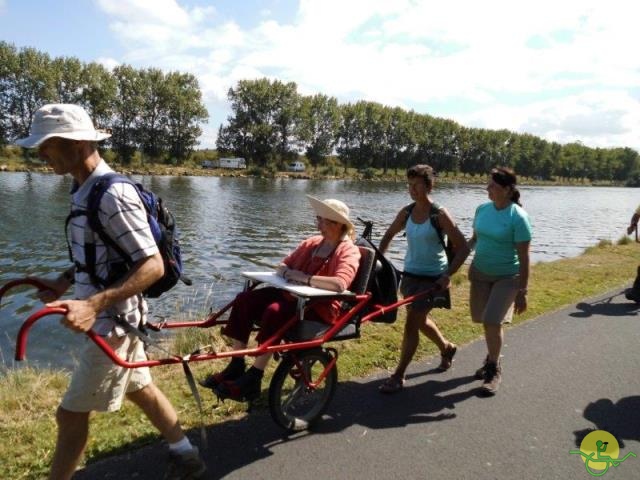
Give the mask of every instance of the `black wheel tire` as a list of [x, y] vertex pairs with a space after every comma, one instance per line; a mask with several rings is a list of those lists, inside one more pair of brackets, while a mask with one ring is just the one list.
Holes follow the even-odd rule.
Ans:
[[[338, 374], [336, 365], [330, 370], [320, 385], [313, 389], [306, 387], [299, 370], [298, 365], [302, 366], [310, 382], [315, 382], [333, 358], [329, 351], [318, 349], [313, 350], [292, 352], [285, 357], [275, 371], [269, 386], [269, 407], [272, 418], [281, 427], [291, 432], [305, 430], [321, 417], [326, 410], [334, 394], [337, 383]], [[298, 364], [293, 360], [297, 358]]]

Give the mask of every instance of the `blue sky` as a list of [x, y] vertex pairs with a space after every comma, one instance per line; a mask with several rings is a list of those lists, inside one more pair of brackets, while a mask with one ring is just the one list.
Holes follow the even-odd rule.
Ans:
[[467, 0], [212, 0], [0, 0], [0, 39], [22, 47], [33, 47], [54, 56], [73, 56], [85, 61], [98, 61], [109, 67], [125, 63], [139, 68], [151, 67], [192, 73], [198, 77], [210, 118], [200, 142], [202, 147], [214, 147], [217, 129], [230, 113], [225, 93], [240, 80], [267, 77], [296, 83], [301, 94], [325, 93], [343, 102], [367, 100], [454, 120], [465, 126], [526, 132], [560, 143], [579, 141], [590, 147], [628, 146], [640, 151], [640, 56], [637, 52], [640, 4], [626, 0], [539, 1]]

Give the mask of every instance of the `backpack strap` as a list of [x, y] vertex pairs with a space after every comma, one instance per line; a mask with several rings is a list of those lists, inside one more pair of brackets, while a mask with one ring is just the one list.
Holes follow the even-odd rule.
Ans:
[[417, 203], [413, 202], [405, 207], [404, 210], [406, 215], [405, 218], [405, 227], [408, 220], [416, 204]]
[[442, 209], [442, 208], [437, 202], [433, 202], [431, 207], [430, 220], [431, 223], [434, 228], [435, 229], [439, 239], [439, 241], [445, 251], [447, 251], [447, 247], [444, 240], [444, 234], [439, 222], [439, 215]]
[[[68, 228], [71, 221], [78, 216], [82, 216], [87, 214], [86, 210], [72, 210], [66, 218], [65, 223], [65, 238], [67, 246], [69, 258], [70, 262], [76, 266], [77, 271], [83, 271], [84, 266], [80, 265], [78, 261], [74, 260], [70, 242], [68, 234]], [[80, 268], [82, 270], [77, 270]]]
[[404, 227], [405, 231], [404, 231], [402, 236], [406, 238], [406, 225], [414, 208], [416, 204], [415, 202], [414, 202], [404, 207], [405, 214]]
[[87, 225], [101, 240], [105, 245], [113, 249], [129, 267], [133, 263], [131, 258], [117, 242], [108, 235], [99, 219], [99, 208], [103, 197], [107, 190], [115, 183], [128, 183], [135, 187], [135, 183], [125, 176], [114, 172], [99, 177], [92, 186], [88, 196], [86, 209], [74, 210], [68, 216], [65, 222], [65, 233], [70, 259], [76, 266], [77, 271], [87, 273], [91, 280], [92, 284], [99, 288], [103, 288], [107, 286], [109, 281], [98, 276], [96, 269], [96, 246], [94, 242], [84, 242], [85, 260], [85, 264], [81, 265], [78, 261], [73, 259], [72, 251], [68, 237], [68, 225], [71, 220], [76, 217], [85, 215], [87, 218]]

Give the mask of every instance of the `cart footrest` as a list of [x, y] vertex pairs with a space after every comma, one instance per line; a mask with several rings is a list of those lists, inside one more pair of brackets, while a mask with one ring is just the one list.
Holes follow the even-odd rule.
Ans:
[[[322, 336], [332, 326], [325, 323], [309, 320], [303, 320], [287, 333], [286, 338], [291, 341], [305, 341], [314, 339]], [[345, 340], [361, 337], [360, 336], [359, 326], [354, 323], [349, 322], [338, 332], [331, 338], [327, 341]]]

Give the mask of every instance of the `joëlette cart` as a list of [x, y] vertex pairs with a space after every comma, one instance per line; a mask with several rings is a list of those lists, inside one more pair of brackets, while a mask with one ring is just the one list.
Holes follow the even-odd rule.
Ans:
[[[119, 358], [103, 338], [90, 331], [85, 334], [116, 364], [124, 368], [153, 367], [170, 364], [196, 362], [241, 356], [258, 356], [270, 352], [280, 361], [269, 384], [268, 403], [270, 412], [275, 422], [288, 431], [304, 430], [320, 418], [327, 408], [336, 389], [338, 352], [325, 344], [331, 342], [359, 338], [362, 325], [369, 322], [394, 323], [399, 307], [434, 293], [432, 289], [398, 301], [396, 294], [400, 274], [371, 241], [372, 222], [359, 220], [366, 226], [358, 242], [361, 253], [359, 269], [349, 291], [340, 293], [288, 283], [271, 272], [243, 272], [247, 288], [258, 288], [262, 285], [269, 285], [286, 290], [298, 299], [297, 313], [271, 337], [255, 348], [217, 352], [195, 352], [185, 356], [172, 355], [164, 358], [135, 362], [129, 362]], [[343, 305], [342, 313], [336, 322], [332, 325], [304, 319], [305, 306], [311, 301], [339, 298]], [[227, 320], [223, 316], [233, 305], [234, 300], [202, 321], [150, 323], [146, 326], [154, 330], [185, 328], [208, 328], [225, 324]], [[65, 309], [45, 307], [32, 314], [22, 325], [17, 335], [15, 359], [20, 361], [25, 358], [28, 333], [35, 322], [47, 316], [67, 314]], [[41, 290], [47, 288], [37, 281], [28, 278], [9, 282], [0, 289], [0, 301], [7, 291], [20, 285], [30, 285]]]

